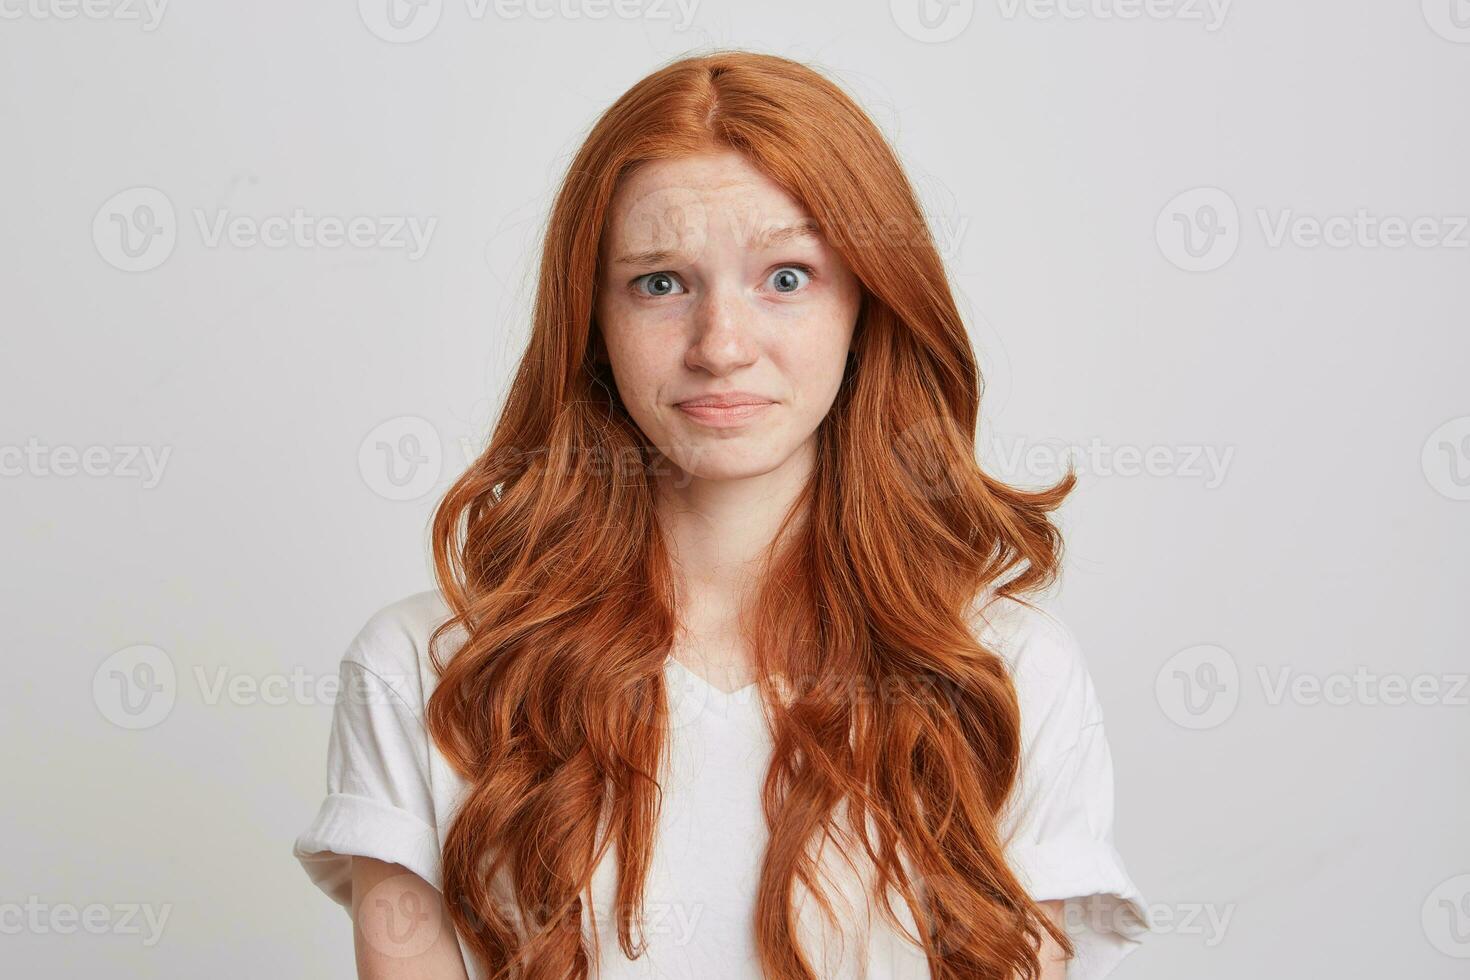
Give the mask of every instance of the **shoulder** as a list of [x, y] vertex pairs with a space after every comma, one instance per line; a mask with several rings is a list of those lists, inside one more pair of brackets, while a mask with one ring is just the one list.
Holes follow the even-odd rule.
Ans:
[[1085, 670], [1084, 658], [1076, 636], [1064, 621], [1049, 609], [1008, 597], [988, 597], [971, 605], [969, 613], [970, 624], [978, 640], [988, 649], [1000, 655], [1013, 670], [1022, 670], [1028, 674], [1065, 679]]
[[429, 654], [431, 634], [452, 614], [438, 590], [427, 590], [402, 597], [379, 607], [369, 615], [349, 644], [342, 658], [344, 669], [349, 665], [367, 672], [394, 689], [410, 706], [419, 707], [425, 700], [435, 674]]
[[972, 604], [969, 622], [982, 646], [1000, 656], [1007, 665], [1020, 702], [1024, 734], [1032, 737], [1044, 728], [1054, 729], [1065, 736], [1102, 721], [1100, 707], [1081, 645], [1070, 627], [1050, 610], [1007, 597], [989, 598]]

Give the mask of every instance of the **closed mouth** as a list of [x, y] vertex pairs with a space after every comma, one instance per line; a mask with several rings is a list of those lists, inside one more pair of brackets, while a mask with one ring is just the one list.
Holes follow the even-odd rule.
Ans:
[[676, 403], [678, 407], [689, 408], [712, 408], [717, 409], [770, 404], [773, 400], [752, 395], [729, 395], [727, 396], [708, 396], [690, 399]]

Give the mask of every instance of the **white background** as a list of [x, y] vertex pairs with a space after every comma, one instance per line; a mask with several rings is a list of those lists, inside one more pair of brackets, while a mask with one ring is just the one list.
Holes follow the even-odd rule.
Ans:
[[[1245, 0], [1212, 10], [1200, 0], [936, 3], [871, 4], [701, 0], [687, 25], [673, 3], [478, 9], [474, 0], [431, 0], [400, 31], [385, 18], [387, 0], [168, 4], [0, 0], [0, 276], [0, 510], [8, 667], [0, 724], [6, 756], [0, 905], [40, 907], [0, 916], [0, 957], [16, 977], [350, 977], [350, 921], [308, 882], [289, 849], [320, 803], [330, 702], [291, 680], [333, 678], [344, 646], [374, 608], [430, 584], [425, 529], [434, 502], [485, 435], [525, 338], [537, 239], [559, 177], [593, 118], [632, 83], [676, 55], [728, 45], [781, 53], [826, 69], [866, 107], [902, 155], [940, 238], [986, 376], [981, 459], [1017, 482], [1047, 483], [1065, 446], [1078, 449], [1083, 481], [1064, 512], [1069, 565], [1055, 606], [1081, 640], [1103, 701], [1117, 769], [1118, 844], [1161, 929], [1118, 969], [1118, 977], [1459, 977], [1470, 958], [1470, 710], [1465, 687], [1470, 535], [1469, 120], [1470, 4]], [[209, 237], [222, 217], [245, 231], [299, 211], [309, 229], [362, 217], [389, 243], [331, 247], [303, 236], [276, 246]], [[157, 686], [152, 718], [129, 714], [110, 685], [120, 675]], [[395, 216], [432, 226], [426, 250], [392, 246]], [[125, 911], [133, 904], [167, 916], [160, 935]], [[97, 902], [92, 932], [65, 918]], [[1314, 242], [1313, 222], [1347, 237]]]

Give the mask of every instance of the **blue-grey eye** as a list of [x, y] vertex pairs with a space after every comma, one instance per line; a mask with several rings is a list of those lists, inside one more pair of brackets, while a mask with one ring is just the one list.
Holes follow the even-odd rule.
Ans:
[[658, 296], [664, 296], [676, 294], [675, 287], [682, 292], [682, 286], [678, 286], [677, 280], [668, 273], [658, 272], [644, 275], [635, 280], [638, 287], [647, 286], [649, 289], [637, 288], [642, 295]]
[[796, 291], [811, 280], [811, 272], [802, 266], [785, 266], [775, 271], [772, 275], [771, 280], [777, 292], [787, 293]]

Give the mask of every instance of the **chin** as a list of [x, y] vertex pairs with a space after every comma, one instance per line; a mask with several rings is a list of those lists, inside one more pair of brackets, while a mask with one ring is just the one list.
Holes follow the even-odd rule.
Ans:
[[778, 469], [788, 454], [776, 449], [767, 449], [755, 452], [743, 451], [732, 445], [705, 447], [695, 446], [683, 446], [684, 451], [670, 458], [687, 479], [697, 479], [705, 481], [719, 481], [745, 479], [764, 475]]

